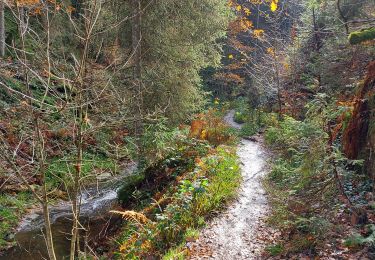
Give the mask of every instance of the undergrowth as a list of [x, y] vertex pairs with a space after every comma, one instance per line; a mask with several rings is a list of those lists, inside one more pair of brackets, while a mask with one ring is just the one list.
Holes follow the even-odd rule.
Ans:
[[169, 256], [183, 255], [186, 249], [182, 246], [187, 238], [191, 238], [191, 231], [203, 226], [207, 218], [216, 211], [223, 207], [225, 202], [235, 197], [241, 178], [236, 154], [234, 148], [226, 146], [220, 146], [211, 151], [203, 158], [196, 157], [194, 167], [189, 171], [177, 172], [174, 183], [165, 186], [164, 188], [154, 192], [151, 197], [144, 197], [142, 202], [137, 205], [143, 205], [143, 207], [137, 209], [149, 219], [148, 223], [142, 224], [132, 221], [126, 224], [123, 230], [121, 238], [118, 240], [119, 246], [119, 251], [116, 255], [122, 259], [127, 259], [131, 258], [142, 259], [146, 257], [153, 256], [161, 257], [166, 253], [166, 259], [176, 259]]
[[195, 240], [199, 234], [198, 229], [205, 225], [205, 221], [216, 212], [224, 207], [226, 202], [236, 197], [237, 191], [241, 182], [240, 168], [237, 157], [231, 130], [219, 118], [221, 114], [210, 111], [205, 115], [198, 116], [201, 124], [192, 125], [189, 136], [181, 136], [168, 156], [149, 167], [126, 184], [120, 192], [120, 197], [126, 209], [131, 209], [144, 217], [147, 221], [140, 221], [143, 217], [137, 221], [130, 217], [131, 211], [123, 213], [127, 220], [120, 235], [117, 239], [118, 249], [115, 255], [119, 259], [144, 259], [148, 257], [154, 257], [166, 259], [183, 259], [188, 252], [185, 242]]
[[268, 251], [271, 255], [304, 252], [314, 254], [316, 246], [324, 240], [328, 234], [326, 231], [332, 224], [319, 210], [329, 203], [331, 197], [336, 191], [330, 170], [327, 166], [327, 148], [328, 136], [321, 126], [320, 122], [308, 120], [300, 121], [296, 120], [291, 117], [285, 116], [283, 120], [266, 130], [265, 137], [266, 143], [277, 153], [272, 169], [267, 177], [266, 184], [273, 210], [273, 214], [269, 217], [268, 222], [279, 229], [289, 237], [288, 241], [283, 241], [275, 246], [269, 246]]
[[9, 195], [11, 194], [0, 194], [0, 247], [4, 248], [12, 244], [14, 237], [13, 232], [13, 228], [17, 226], [20, 220], [26, 209], [28, 207], [33, 203], [35, 203], [32, 196], [29, 192], [18, 192], [20, 193]]
[[[276, 154], [272, 168], [265, 182], [272, 206], [272, 213], [268, 220], [268, 222], [279, 229], [285, 239], [281, 239], [281, 242], [267, 249], [270, 255], [280, 254], [287, 257], [289, 254], [302, 253], [313, 256], [331, 239], [336, 230], [341, 229], [341, 223], [337, 217], [338, 212], [349, 213], [362, 206], [368, 185], [355, 186], [356, 180], [364, 177], [354, 171], [362, 166], [360, 161], [349, 160], [340, 152], [341, 148], [339, 142], [334, 141], [341, 132], [333, 130], [327, 127], [330, 122], [346, 112], [345, 108], [336, 106], [336, 102], [328, 102], [326, 96], [319, 95], [305, 107], [308, 109], [305, 120], [299, 120], [286, 116], [281, 121], [267, 129], [265, 133], [265, 139], [268, 146], [274, 150]], [[361, 237], [355, 235], [346, 242], [353, 245], [366, 244], [371, 239], [371, 235]], [[349, 198], [353, 206], [349, 206], [338, 198]], [[360, 183], [368, 183], [361, 179]]]

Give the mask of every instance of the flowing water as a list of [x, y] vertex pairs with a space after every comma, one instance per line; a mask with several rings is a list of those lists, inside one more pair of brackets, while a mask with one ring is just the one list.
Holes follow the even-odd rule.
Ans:
[[[262, 178], [267, 173], [266, 164], [267, 154], [262, 145], [262, 140], [259, 136], [258, 141], [242, 140], [238, 151], [238, 155], [242, 164], [243, 183], [238, 199], [228, 210], [213, 221], [209, 225], [202, 233], [198, 241], [189, 243], [192, 253], [191, 259], [257, 259], [264, 245], [257, 237], [261, 232], [268, 232], [264, 226], [263, 219], [268, 210], [266, 195], [261, 183]], [[124, 174], [108, 183], [95, 188], [91, 188], [82, 193], [81, 222], [88, 232], [84, 234], [88, 240], [95, 240], [105, 235], [108, 230], [115, 226], [119, 219], [107, 213], [117, 205], [117, 189], [123, 178], [133, 171], [136, 166], [132, 164]], [[38, 260], [47, 258], [47, 255], [43, 233], [43, 218], [40, 212], [33, 212], [23, 219], [15, 236], [18, 245], [0, 256], [0, 260]], [[59, 259], [65, 259], [69, 254], [69, 234], [71, 230], [71, 214], [70, 203], [64, 202], [51, 208], [51, 218], [56, 252]], [[241, 126], [233, 121], [234, 111], [230, 111], [225, 118], [226, 122], [239, 130]]]
[[[267, 172], [267, 168], [266, 161], [268, 156], [262, 144], [262, 138], [259, 136], [253, 139], [258, 141], [242, 140], [238, 150], [238, 155], [241, 162], [241, 170], [243, 178], [242, 186], [237, 200], [222, 214], [218, 218], [213, 220], [202, 232], [198, 240], [188, 244], [192, 253], [191, 259], [258, 259], [264, 244], [258, 237], [262, 233], [266, 232], [264, 223], [264, 219], [269, 209], [265, 192], [262, 186], [262, 179]], [[226, 122], [239, 130], [241, 126], [233, 121], [234, 111], [230, 111], [225, 118]]]
[[[106, 181], [102, 180], [96, 187], [90, 187], [83, 191], [81, 197], [81, 207], [80, 222], [86, 230], [81, 232], [81, 240], [82, 244], [86, 242], [89, 243], [104, 237], [107, 232], [116, 227], [120, 219], [108, 212], [117, 206], [117, 191], [124, 178], [136, 170], [136, 164], [130, 164], [124, 172], [116, 177], [109, 177]], [[42, 213], [39, 209], [27, 215], [21, 222], [15, 235], [16, 246], [0, 255], [0, 260], [34, 260], [47, 259], [47, 252], [45, 244], [45, 238], [43, 230], [44, 221]], [[63, 259], [67, 258], [69, 254], [70, 242], [69, 238], [71, 231], [72, 222], [71, 205], [69, 202], [61, 202], [57, 205], [50, 207], [50, 215], [52, 226], [54, 242], [56, 254], [58, 259]]]

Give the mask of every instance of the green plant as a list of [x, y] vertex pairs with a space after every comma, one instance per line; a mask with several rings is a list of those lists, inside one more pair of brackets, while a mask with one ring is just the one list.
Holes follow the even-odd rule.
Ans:
[[35, 202], [32, 196], [29, 192], [20, 192], [14, 195], [0, 194], [0, 247], [5, 247], [9, 242], [13, 240], [12, 232], [13, 232], [15, 227], [19, 224], [19, 221], [28, 206]]
[[369, 224], [371, 225], [367, 225], [367, 231], [366, 235], [363, 236], [363, 235], [356, 233], [352, 235], [344, 241], [345, 246], [349, 247], [354, 248], [360, 247], [366, 245], [372, 247], [370, 248], [375, 248], [375, 225], [373, 224]]
[[234, 121], [239, 124], [241, 124], [245, 123], [248, 119], [247, 115], [243, 112], [240, 112], [236, 111], [234, 115]]
[[348, 36], [350, 44], [354, 45], [359, 44], [363, 42], [368, 41], [375, 39], [375, 27], [367, 29], [360, 31], [358, 31], [350, 33], [349, 38]]
[[274, 244], [276, 245], [271, 245], [266, 247], [266, 251], [272, 256], [276, 256], [280, 254], [284, 249], [282, 245], [280, 244]]
[[[47, 182], [48, 186], [53, 187], [58, 187], [64, 190], [66, 190], [70, 188], [72, 184], [72, 179], [70, 175], [74, 170], [74, 166], [72, 162], [74, 158], [70, 155], [66, 155], [65, 157], [61, 158], [54, 157], [48, 161], [47, 176]], [[82, 177], [85, 177], [85, 182], [89, 183], [96, 179], [95, 173], [99, 174], [104, 172], [113, 175], [117, 174], [117, 162], [113, 159], [107, 157], [100, 154], [98, 155], [90, 153], [85, 153], [83, 157], [82, 170]]]
[[244, 137], [248, 137], [253, 135], [257, 133], [260, 127], [253, 123], [245, 123], [242, 127], [240, 131], [240, 136]]
[[159, 160], [164, 157], [168, 154], [172, 152], [172, 150], [176, 148], [176, 141], [179, 138], [185, 138], [187, 134], [182, 132], [177, 128], [171, 128], [167, 127], [168, 122], [167, 118], [161, 118], [155, 123], [146, 125], [142, 137], [142, 143], [144, 151], [144, 154], [149, 163], [154, 161]]

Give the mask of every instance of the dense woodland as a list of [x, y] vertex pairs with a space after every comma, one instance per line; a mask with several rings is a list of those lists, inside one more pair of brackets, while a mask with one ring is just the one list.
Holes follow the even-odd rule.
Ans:
[[[252, 144], [251, 149], [267, 150], [261, 157], [267, 164], [267, 173], [258, 181], [265, 191], [267, 209], [262, 212], [251, 230], [244, 229], [240, 235], [249, 241], [249, 256], [226, 254], [223, 259], [375, 259], [375, 0], [182, 0], [64, 0], [0, 0], [0, 259], [189, 259], [216, 258], [213, 245], [195, 246], [214, 220], [228, 213], [228, 208], [241, 205], [242, 193], [258, 192], [244, 189], [247, 178], [245, 166], [258, 163], [245, 161], [241, 147]], [[249, 206], [247, 215], [254, 214]]]

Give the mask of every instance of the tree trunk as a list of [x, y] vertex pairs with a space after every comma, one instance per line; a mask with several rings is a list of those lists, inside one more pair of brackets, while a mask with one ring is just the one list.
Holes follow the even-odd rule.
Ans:
[[344, 13], [341, 8], [341, 0], [337, 0], [337, 7], [339, 14], [343, 21], [345, 28], [347, 36], [348, 34], [349, 36], [349, 28], [348, 21], [347, 17], [345, 17]]
[[4, 9], [4, 0], [0, 0], [0, 56], [3, 57], [5, 56], [5, 26]]
[[21, 6], [20, 8], [19, 6], [19, 29], [21, 34], [25, 34], [27, 29], [26, 26], [28, 25], [26, 25], [25, 8]]
[[313, 18], [313, 22], [314, 38], [316, 51], [319, 52], [321, 47], [321, 42], [319, 28], [317, 22], [316, 14], [315, 13], [315, 9], [313, 8], [312, 12]]
[[142, 86], [141, 71], [141, 42], [142, 38], [141, 25], [141, 0], [131, 0], [131, 4], [133, 12], [132, 15], [132, 52], [134, 64], [133, 69], [133, 79], [134, 93], [136, 97], [135, 101], [137, 104], [135, 118], [135, 133], [138, 140], [138, 147], [140, 158], [142, 158], [142, 145], [140, 139], [143, 132], [142, 112], [143, 108]]

